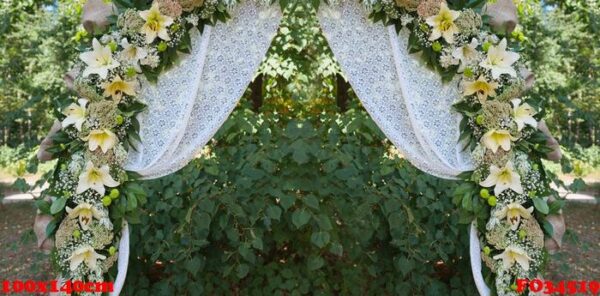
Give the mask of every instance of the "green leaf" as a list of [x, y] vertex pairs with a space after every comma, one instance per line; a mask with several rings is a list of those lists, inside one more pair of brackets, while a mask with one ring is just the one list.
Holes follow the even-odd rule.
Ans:
[[290, 208], [295, 202], [295, 196], [291, 194], [287, 194], [280, 197], [280, 203], [283, 209], [286, 210]]
[[37, 200], [36, 199], [35, 204], [38, 210], [40, 210], [41, 213], [50, 215], [51, 214], [51, 210], [50, 209], [51, 205], [50, 202], [43, 200]]
[[398, 267], [404, 276], [405, 276], [414, 269], [414, 261], [409, 259], [405, 257], [402, 257], [397, 260]]
[[282, 209], [278, 206], [274, 205], [272, 206], [270, 206], [266, 209], [266, 213], [269, 218], [279, 221], [282, 213]]
[[241, 264], [237, 266], [236, 270], [236, 274], [239, 279], [242, 279], [246, 277], [248, 273], [250, 268], [249, 267], [247, 264]]
[[311, 235], [311, 241], [313, 244], [319, 248], [323, 248], [324, 247], [329, 243], [330, 239], [330, 235], [328, 232], [320, 231], [316, 232]]
[[67, 200], [67, 198], [63, 197], [64, 198], [59, 198], [55, 200], [50, 208], [50, 213], [53, 215], [58, 213], [62, 211], [65, 207]]
[[319, 208], [319, 200], [314, 195], [310, 194], [303, 197], [303, 202], [308, 206], [316, 210], [320, 209]]
[[194, 257], [190, 259], [184, 261], [184, 268], [191, 274], [196, 274], [199, 272], [202, 265], [202, 260], [198, 257]]
[[337, 243], [331, 243], [329, 250], [331, 253], [336, 255], [340, 257], [343, 255], [343, 247], [341, 244]]
[[324, 259], [322, 257], [318, 256], [313, 256], [308, 259], [307, 266], [310, 271], [314, 271], [320, 269], [325, 263]]
[[304, 209], [297, 209], [292, 215], [292, 222], [298, 229], [307, 224], [311, 217], [310, 212]]
[[536, 210], [543, 214], [548, 214], [550, 209], [546, 201], [540, 198], [535, 197], [537, 198], [532, 198], [532, 200], [534, 204]]

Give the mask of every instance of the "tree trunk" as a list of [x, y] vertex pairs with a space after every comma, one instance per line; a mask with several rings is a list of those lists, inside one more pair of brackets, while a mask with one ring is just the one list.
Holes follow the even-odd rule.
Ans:
[[250, 85], [251, 93], [250, 98], [252, 102], [253, 106], [253, 111], [258, 112], [263, 102], [263, 74], [259, 74], [251, 83]]
[[348, 107], [349, 95], [348, 93], [350, 89], [350, 85], [340, 74], [336, 74], [336, 86], [337, 90], [336, 95], [336, 102], [341, 112], [345, 112], [346, 111]]

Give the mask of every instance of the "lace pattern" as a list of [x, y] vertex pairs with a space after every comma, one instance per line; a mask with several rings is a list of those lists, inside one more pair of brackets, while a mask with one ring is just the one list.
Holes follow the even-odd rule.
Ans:
[[267, 51], [272, 39], [275, 35], [282, 15], [277, 7], [260, 6], [253, 1], [244, 1], [234, 8], [231, 19], [225, 24], [220, 23], [213, 28], [207, 26], [202, 35], [196, 34], [192, 35], [193, 52], [185, 57], [177, 67], [161, 75], [157, 85], [144, 84], [144, 90], [141, 96], [147, 103], [150, 108], [139, 117], [141, 125], [140, 135], [142, 139], [137, 151], [130, 152], [126, 169], [138, 172], [146, 179], [156, 178], [170, 174], [182, 168], [195, 156], [210, 139], [230, 114], [258, 68]]
[[319, 14], [322, 29], [341, 67], [359, 98], [374, 120], [386, 135], [411, 163], [423, 171], [436, 176], [448, 179], [455, 179], [456, 175], [473, 167], [469, 153], [463, 152], [458, 144], [460, 115], [452, 111], [451, 104], [460, 97], [454, 84], [443, 85], [438, 75], [418, 63], [418, 57], [408, 54], [406, 48], [407, 36], [398, 37], [393, 28], [386, 28], [381, 23], [374, 24], [368, 17], [368, 11], [357, 1], [343, 1], [339, 6], [322, 8]]

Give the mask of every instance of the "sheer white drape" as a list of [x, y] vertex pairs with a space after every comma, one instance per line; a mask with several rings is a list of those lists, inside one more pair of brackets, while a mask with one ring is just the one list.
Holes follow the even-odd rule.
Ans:
[[455, 83], [442, 84], [439, 75], [420, 64], [418, 57], [408, 54], [407, 49], [407, 33], [402, 31], [399, 37], [392, 26], [387, 28], [380, 23], [375, 24], [369, 19], [367, 10], [357, 1], [344, 1], [337, 6], [322, 8], [319, 15], [322, 28], [332, 50], [342, 69], [360, 100], [375, 121], [386, 135], [411, 163], [426, 172], [439, 177], [451, 179], [462, 172], [472, 169], [472, 162], [468, 153], [462, 150], [458, 143], [460, 115], [452, 110], [452, 104], [459, 96]]
[[278, 7], [261, 6], [250, 0], [238, 4], [232, 12], [232, 19], [224, 24], [220, 23], [214, 27], [206, 27], [202, 35], [197, 32], [192, 36], [193, 52], [183, 58], [178, 66], [161, 75], [157, 84], [143, 83], [141, 98], [147, 102], [149, 109], [139, 116], [141, 126], [140, 135], [142, 141], [137, 150], [130, 152], [126, 169], [137, 172], [147, 179], [157, 178], [177, 171], [188, 163], [210, 139], [230, 114], [250, 82], [264, 57], [276, 32], [281, 18], [281, 14]]

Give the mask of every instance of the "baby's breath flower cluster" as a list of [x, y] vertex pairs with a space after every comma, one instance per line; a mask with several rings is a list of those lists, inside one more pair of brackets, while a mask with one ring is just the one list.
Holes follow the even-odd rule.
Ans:
[[[187, 49], [190, 44], [181, 44], [189, 39], [190, 30], [200, 25], [211, 24], [227, 15], [223, 7], [231, 8], [238, 0], [156, 0], [145, 9], [123, 9], [111, 31], [93, 40], [91, 49], [81, 54], [76, 69], [77, 73], [73, 86], [79, 97], [68, 101], [60, 116], [64, 138], [58, 145], [59, 163], [48, 191], [53, 197], [51, 213], [62, 219], [54, 235], [57, 263], [62, 279], [101, 282], [118, 258], [119, 231], [122, 227], [123, 219], [111, 219], [116, 204], [128, 204], [125, 210], [117, 208], [122, 217], [125, 211], [132, 211], [131, 198], [137, 203], [139, 192], [132, 192], [128, 183], [135, 178], [123, 169], [130, 148], [135, 146], [139, 127], [136, 117], [146, 107], [138, 97], [144, 74], [149, 81], [163, 70], [174, 57], [180, 47]], [[127, 199], [125, 203], [118, 199]]]
[[540, 111], [533, 102], [524, 95], [525, 83], [518, 71], [520, 55], [509, 48], [508, 39], [487, 31], [480, 13], [472, 8], [452, 10], [445, 0], [397, 0], [393, 2], [372, 0], [367, 3], [373, 10], [372, 16], [409, 31], [411, 48], [420, 50], [428, 62], [445, 77], [455, 78], [463, 96], [455, 105], [457, 110], [464, 115], [462, 138], [471, 149], [476, 168], [469, 179], [479, 185], [480, 195], [490, 207], [490, 217], [481, 236], [483, 261], [496, 276], [495, 284], [499, 295], [515, 295], [514, 284], [516, 279], [536, 277], [543, 264], [544, 234], [535, 216], [533, 198], [545, 202], [545, 193], [549, 192], [540, 167], [533, 162], [530, 149], [523, 148], [536, 134]]

